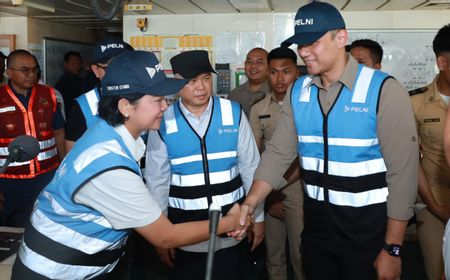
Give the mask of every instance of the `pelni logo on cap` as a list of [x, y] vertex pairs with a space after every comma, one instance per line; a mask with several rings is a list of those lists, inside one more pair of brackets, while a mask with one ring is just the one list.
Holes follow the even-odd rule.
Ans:
[[313, 21], [314, 19], [312, 18], [308, 18], [310, 19], [298, 19], [294, 21], [294, 24], [297, 25], [313, 25]]
[[153, 78], [156, 72], [158, 72], [162, 70], [163, 70], [163, 68], [161, 64], [160, 63], [156, 65], [155, 64], [155, 68], [149, 67], [145, 67], [151, 79], [152, 78]]
[[119, 48], [123, 49], [124, 47], [124, 45], [122, 44], [117, 44], [113, 43], [115, 44], [109, 44], [105, 46], [103, 45], [101, 45], [101, 51], [103, 52], [108, 49], [111, 48]]

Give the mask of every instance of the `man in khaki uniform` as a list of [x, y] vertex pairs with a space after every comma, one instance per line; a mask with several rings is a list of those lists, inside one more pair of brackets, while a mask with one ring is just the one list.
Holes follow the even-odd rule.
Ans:
[[[290, 262], [295, 273], [296, 279], [302, 279], [300, 247], [300, 236], [303, 229], [303, 195], [300, 182], [298, 179], [290, 185], [284, 179], [280, 184], [280, 189], [273, 191], [267, 198], [265, 202], [266, 213], [265, 218], [265, 229], [266, 263], [268, 275], [271, 280], [278, 279], [288, 279], [287, 268], [286, 239], [289, 243], [289, 250]], [[277, 124], [278, 114], [289, 86], [295, 81], [298, 75], [297, 64], [297, 57], [294, 51], [288, 48], [276, 48], [269, 52], [268, 56], [269, 70], [269, 83], [272, 90], [265, 98], [252, 106], [250, 112], [250, 123], [258, 147], [261, 153], [266, 143], [271, 139]], [[295, 160], [291, 170], [296, 167], [299, 172], [298, 161]], [[292, 171], [284, 177], [292, 176]]]
[[250, 107], [257, 102], [265, 97], [266, 94], [270, 93], [270, 88], [267, 79], [267, 72], [268, 68], [267, 57], [267, 51], [261, 48], [254, 48], [248, 52], [246, 59], [244, 63], [245, 73], [248, 79], [248, 81], [232, 90], [229, 95], [228, 99], [236, 101], [241, 104], [243, 110], [247, 118], [249, 117]]
[[441, 250], [445, 224], [450, 216], [450, 168], [445, 159], [443, 143], [444, 122], [447, 113], [450, 94], [450, 24], [440, 29], [433, 42], [433, 49], [435, 53], [437, 65], [440, 71], [431, 84], [411, 92], [411, 98], [415, 115], [418, 132], [420, 138], [422, 156], [419, 173], [419, 202], [423, 202], [428, 206], [417, 213], [417, 231], [419, 242], [423, 256], [426, 272], [428, 279], [440, 279], [443, 274], [443, 262]]

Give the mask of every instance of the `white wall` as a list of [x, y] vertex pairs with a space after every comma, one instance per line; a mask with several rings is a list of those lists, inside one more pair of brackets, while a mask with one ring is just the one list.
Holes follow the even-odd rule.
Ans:
[[[382, 62], [386, 70], [400, 80], [408, 90], [426, 84], [435, 76], [434, 57], [430, 46], [435, 32], [444, 25], [450, 23], [450, 10], [436, 11], [428, 11], [374, 11], [342, 12], [348, 28], [355, 38], [355, 33], [377, 40], [385, 49], [386, 59]], [[124, 15], [123, 36], [125, 41], [130, 42], [130, 36], [161, 35], [181, 35], [188, 34], [211, 35], [215, 37], [213, 49], [216, 62], [230, 62], [232, 71], [242, 66], [246, 53], [250, 48], [258, 46], [259, 40], [254, 40], [257, 36], [252, 37], [253, 33], [263, 33], [265, 38], [263, 48], [270, 50], [294, 33], [293, 22], [295, 11], [291, 13], [204, 14], [188, 15], [148, 15], [148, 30], [142, 33], [136, 26], [136, 20], [145, 16]], [[428, 61], [426, 67], [417, 67], [413, 64], [417, 61]], [[402, 36], [386, 34], [393, 31], [400, 32]], [[232, 73], [231, 80], [234, 88], [234, 76]]]
[[5, 34], [9, 35], [13, 34], [16, 35], [16, 49], [21, 48], [27, 49], [28, 45], [27, 20], [27, 17], [9, 16], [5, 15], [7, 14], [2, 13], [0, 17], [0, 34]]
[[[274, 33], [275, 27], [275, 20], [283, 16], [287, 18], [294, 18], [295, 12], [292, 13], [276, 13], [206, 14], [184, 15], [147, 15], [149, 26], [147, 32], [141, 32], [136, 26], [136, 19], [145, 16], [127, 15], [124, 16], [123, 31], [124, 40], [129, 41], [129, 36], [150, 35], [148, 34], [167, 35], [194, 34], [216, 35], [226, 32], [265, 32], [265, 47], [269, 49], [273, 48]], [[411, 30], [424, 29], [437, 29], [450, 22], [450, 10], [445, 10], [441, 11], [382, 11], [344, 12], [342, 13], [347, 25], [348, 29], [386, 29], [390, 30], [407, 29]], [[294, 29], [287, 25], [287, 29]]]
[[95, 44], [100, 33], [93, 30], [89, 30], [71, 25], [30, 18], [28, 20], [28, 43], [38, 44], [42, 44], [44, 37], [49, 37], [64, 40], [68, 40], [78, 42], [90, 43]]

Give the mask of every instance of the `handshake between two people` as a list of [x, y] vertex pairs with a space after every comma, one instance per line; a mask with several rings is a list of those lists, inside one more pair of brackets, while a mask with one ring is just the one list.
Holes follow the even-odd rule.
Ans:
[[228, 236], [236, 239], [237, 240], [241, 240], [247, 236], [248, 238], [248, 242], [252, 243], [251, 249], [252, 251], [263, 241], [264, 237], [264, 222], [255, 222], [254, 213], [254, 207], [244, 202], [242, 205], [236, 204], [229, 210], [226, 216], [229, 216], [233, 218], [235, 222], [235, 226], [234, 230], [227, 233]]

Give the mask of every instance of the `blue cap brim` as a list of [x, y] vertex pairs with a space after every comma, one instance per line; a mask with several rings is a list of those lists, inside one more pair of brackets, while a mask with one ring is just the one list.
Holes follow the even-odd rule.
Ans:
[[302, 45], [308, 45], [315, 42], [328, 32], [329, 31], [323, 31], [319, 32], [306, 32], [298, 34], [296, 34], [290, 37], [281, 43], [281, 47], [288, 47], [293, 44]]
[[139, 93], [148, 95], [159, 96], [165, 96], [177, 94], [186, 84], [189, 81], [185, 79], [166, 78], [166, 79], [155, 85], [147, 88], [141, 89]]

